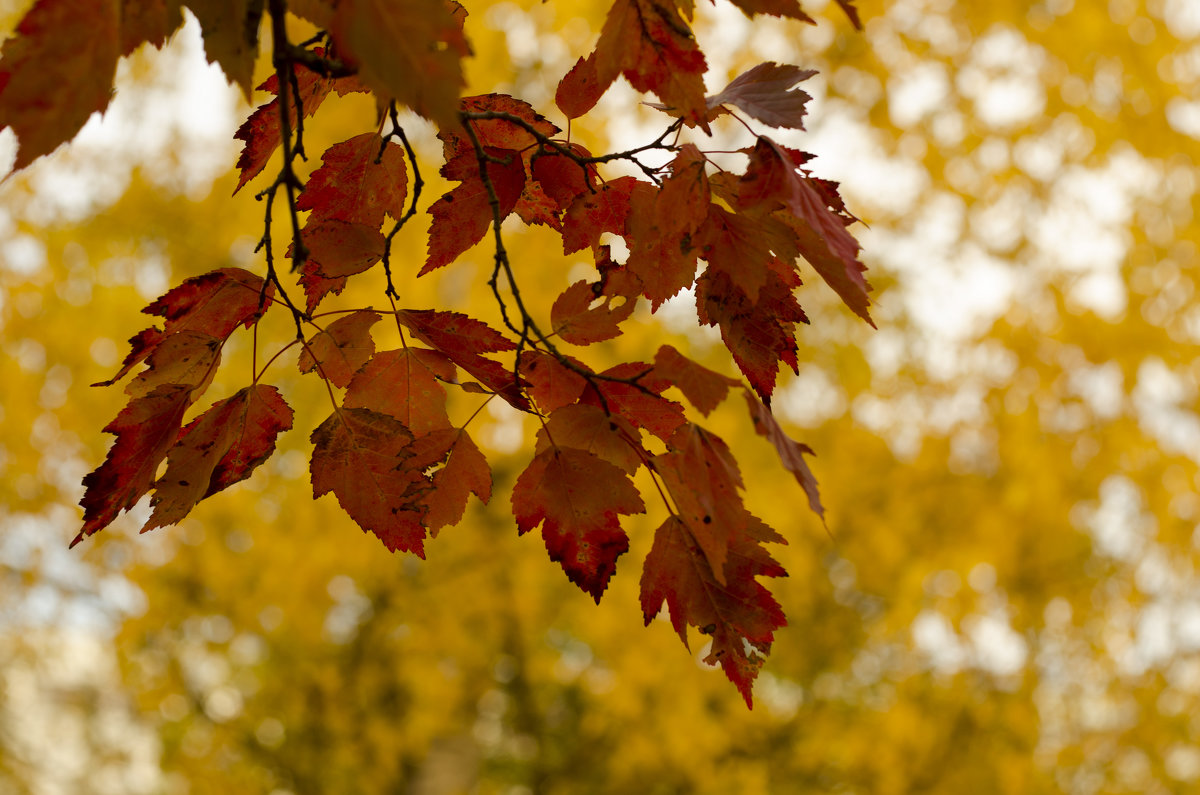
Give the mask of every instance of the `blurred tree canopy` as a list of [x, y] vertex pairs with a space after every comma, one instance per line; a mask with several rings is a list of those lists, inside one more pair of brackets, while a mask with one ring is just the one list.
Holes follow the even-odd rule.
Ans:
[[[750, 713], [718, 673], [688, 659], [662, 619], [637, 632], [637, 577], [620, 569], [601, 608], [574, 588], [503, 515], [479, 510], [441, 536], [426, 561], [386, 554], [326, 500], [311, 502], [301, 433], [285, 436], [285, 455], [177, 527], [137, 537], [138, 517], [119, 520], [109, 538], [70, 553], [81, 476], [107, 447], [95, 418], [114, 415], [120, 398], [85, 386], [108, 376], [139, 321], [133, 311], [178, 279], [226, 264], [250, 267], [261, 214], [249, 197], [232, 202], [231, 131], [245, 114], [217, 76], [194, 67], [199, 37], [189, 28], [166, 53], [139, 53], [123, 69], [117, 102], [80, 142], [0, 186], [0, 616], [0, 788], [45, 792], [55, 784], [112, 792], [710, 793], [727, 792], [1190, 792], [1200, 780], [1200, 415], [1197, 189], [1200, 98], [1200, 7], [1189, 0], [900, 1], [863, 5], [863, 34], [844, 25], [746, 21], [735, 9], [697, 4], [697, 32], [719, 75], [771, 58], [818, 69], [804, 142], [869, 228], [860, 236], [876, 288], [878, 332], [860, 326], [828, 292], [809, 291], [799, 377], [784, 382], [775, 407], [816, 453], [830, 535], [809, 514], [761, 439], [741, 439], [736, 450], [749, 473], [748, 505], [788, 537], [778, 557], [792, 575], [773, 589], [788, 614]], [[607, 3], [471, 2], [469, 80], [540, 103], [598, 30]], [[720, 342], [680, 332], [669, 307], [611, 344], [651, 349], [666, 341], [717, 367]], [[482, 433], [502, 492], [526, 463], [518, 415], [491, 411]], [[621, 144], [652, 118], [626, 95], [612, 100], [608, 125], [576, 131], [582, 140]], [[428, 289], [470, 305], [488, 300], [484, 254]], [[359, 128], [371, 104], [350, 97], [305, 134], [330, 143]], [[548, 255], [555, 241], [535, 230], [511, 235], [514, 258]], [[101, 699], [66, 663], [83, 659], [116, 690]], [[645, 557], [653, 527], [632, 523], [630, 559]], [[187, 113], [178, 94], [208, 90], [205, 114]], [[325, 398], [295, 379], [298, 414]], [[54, 745], [84, 761], [52, 770]], [[39, 715], [76, 716], [55, 731]], [[9, 31], [22, 9], [5, 8], [0, 23]], [[191, 63], [186, 87], [169, 76]], [[434, 152], [432, 133], [413, 143]]]

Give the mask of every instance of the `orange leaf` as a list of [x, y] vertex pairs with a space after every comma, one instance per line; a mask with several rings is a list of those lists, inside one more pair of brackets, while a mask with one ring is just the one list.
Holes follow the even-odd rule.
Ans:
[[20, 22], [13, 37], [8, 39], [0, 50], [0, 130], [11, 127], [18, 137], [19, 145], [14, 169], [19, 170], [73, 138], [94, 112], [101, 112], [109, 105], [120, 47], [120, 7], [116, 0], [97, 0], [85, 3], [56, 0], [38, 0]]
[[147, 314], [164, 317], [166, 334], [188, 330], [200, 332], [223, 339], [233, 332], [239, 325], [249, 328], [269, 305], [274, 291], [273, 286], [268, 285], [264, 293], [264, 282], [261, 277], [240, 268], [224, 268], [188, 279], [162, 296], [143, 310]]
[[811, 448], [790, 438], [779, 425], [769, 408], [748, 392], [745, 395], [756, 432], [760, 435], [766, 437], [775, 448], [784, 466], [790, 471], [806, 493], [810, 509], [824, 521], [824, 508], [821, 503], [817, 481], [803, 456], [815, 454]]
[[536, 452], [540, 453], [553, 446], [573, 448], [591, 453], [632, 475], [650, 456], [640, 442], [640, 433], [625, 419], [615, 414], [609, 415], [596, 406], [584, 404], [573, 404], [561, 407], [552, 412], [537, 436]]
[[542, 523], [542, 535], [551, 559], [559, 562], [570, 580], [599, 602], [615, 570], [617, 558], [628, 550], [628, 536], [620, 529], [618, 516], [644, 512], [645, 506], [631, 480], [616, 466], [586, 451], [570, 448], [550, 447], [537, 455], [515, 483], [511, 501], [519, 533], [524, 534]]
[[380, 320], [380, 315], [370, 310], [359, 310], [336, 320], [308, 341], [299, 358], [299, 368], [302, 373], [310, 372], [319, 366], [321, 375], [339, 388], [346, 387], [353, 376], [374, 354], [375, 346], [369, 332], [370, 328]]
[[151, 501], [153, 512], [141, 532], [180, 522], [198, 502], [246, 478], [274, 453], [277, 434], [292, 427], [293, 413], [275, 387], [256, 384], [216, 403], [184, 428], [178, 442], [168, 451], [166, 473], [154, 483], [155, 493]]
[[433, 538], [441, 528], [457, 524], [462, 519], [470, 493], [474, 493], [485, 505], [490, 500], [492, 487], [492, 475], [486, 459], [464, 429], [445, 429], [433, 432], [431, 436], [442, 435], [452, 440], [445, 465], [433, 474], [434, 491], [427, 496], [428, 513], [426, 522]]
[[702, 366], [688, 358], [669, 345], [662, 345], [656, 354], [655, 358], [654, 375], [666, 380], [680, 389], [687, 398], [702, 414], [709, 415], [726, 396], [730, 386], [736, 386], [739, 382]]
[[395, 418], [364, 408], [343, 408], [336, 411], [312, 433], [311, 441], [315, 445], [310, 468], [315, 499], [332, 491], [342, 508], [365, 531], [373, 532], [392, 551], [410, 551], [423, 558], [426, 530], [423, 524], [427, 508], [422, 500], [434, 486], [422, 470], [431, 462], [415, 460], [411, 433]]
[[315, 221], [332, 219], [378, 229], [383, 222], [385, 213], [397, 220], [403, 216], [407, 190], [407, 173], [402, 147], [389, 141], [386, 145], [377, 133], [365, 133], [330, 147], [322, 156], [323, 165], [313, 173], [296, 203], [297, 209], [313, 211], [307, 224], [312, 225]]
[[370, 408], [397, 418], [416, 436], [451, 427], [446, 410], [446, 393], [438, 380], [453, 381], [456, 369], [445, 356], [434, 351], [410, 346], [403, 349], [378, 352], [354, 376], [347, 388], [344, 405], [348, 407]]
[[786, 576], [786, 571], [762, 548], [759, 541], [775, 539], [768, 529], [759, 523], [732, 541], [722, 577], [718, 577], [686, 524], [677, 517], [670, 517], [658, 528], [643, 570], [640, 601], [647, 626], [666, 602], [673, 626], [687, 647], [687, 625], [693, 626], [712, 638], [711, 652], [704, 658], [707, 664], [720, 664], [726, 675], [736, 686], [748, 705], [752, 707], [752, 685], [771, 649], [775, 630], [787, 624], [779, 602], [754, 578]]
[[575, 402], [583, 392], [586, 384], [583, 376], [560, 363], [553, 355], [540, 351], [524, 351], [520, 358], [521, 373], [526, 377], [530, 385], [528, 390], [542, 412], [552, 412], [561, 407]]
[[[487, 186], [481, 177], [473, 151], [469, 154], [470, 164], [455, 171], [443, 168], [443, 175], [460, 174], [463, 182], [438, 200], [427, 210], [433, 218], [429, 233], [429, 250], [427, 261], [418, 274], [422, 275], [453, 262], [461, 254], [482, 240], [495, 218]], [[499, 203], [499, 216], [501, 221], [512, 212], [524, 189], [526, 178], [524, 162], [518, 152], [492, 148], [484, 151], [493, 159], [486, 162], [486, 173]], [[458, 160], [450, 163], [459, 163], [469, 156], [465, 154]]]

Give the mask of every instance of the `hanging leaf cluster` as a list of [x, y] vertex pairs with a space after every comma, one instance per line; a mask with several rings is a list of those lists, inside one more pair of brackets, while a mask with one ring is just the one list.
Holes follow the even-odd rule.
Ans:
[[[578, 587], [599, 602], [630, 543], [621, 518], [650, 511], [664, 515], [641, 571], [641, 606], [646, 624], [664, 608], [686, 646], [689, 626], [712, 638], [708, 662], [720, 665], [745, 698], [786, 617], [761, 580], [786, 575], [765, 546], [785, 539], [744, 507], [744, 477], [726, 442], [692, 418], [708, 415], [735, 390], [742, 390], [750, 426], [771, 443], [818, 515], [824, 516], [806, 445], [789, 438], [769, 410], [779, 369], [798, 369], [796, 333], [808, 319], [797, 300], [798, 262], [808, 262], [853, 312], [870, 324], [868, 286], [837, 186], [810, 173], [810, 155], [772, 139], [764, 128], [803, 129], [808, 95], [797, 87], [815, 72], [787, 64], [760, 63], [711, 96], [704, 93], [706, 58], [691, 30], [692, 2], [614, 0], [595, 45], [560, 81], [553, 112], [569, 121], [585, 115], [621, 76], [666, 116], [661, 136], [631, 151], [592, 154], [526, 101], [500, 94], [462, 97], [466, 10], [452, 0], [294, 0], [186, 0], [201, 26], [208, 56], [250, 97], [261, 28], [268, 27], [274, 75], [256, 88], [270, 98], [240, 126], [237, 191], [259, 179], [265, 212], [261, 275], [230, 267], [185, 280], [143, 310], [161, 321], [132, 337], [130, 352], [108, 386], [128, 377], [128, 403], [104, 430], [117, 437], [102, 464], [85, 478], [80, 542], [150, 495], [147, 530], [180, 522], [197, 503], [250, 476], [298, 420], [279, 389], [264, 382], [276, 356], [240, 391], [204, 404], [230, 335], [249, 332], [258, 346], [258, 324], [267, 313], [292, 316], [299, 370], [327, 382], [332, 405], [328, 417], [309, 419], [313, 497], [332, 494], [351, 519], [391, 550], [424, 556], [426, 543], [461, 520], [471, 495], [487, 503], [494, 487], [489, 463], [470, 434], [470, 422], [447, 411], [448, 390], [460, 389], [481, 403], [496, 399], [539, 419], [533, 457], [517, 478], [510, 502], [518, 534], [539, 530], [549, 556]], [[180, 2], [38, 0], [0, 51], [0, 124], [18, 135], [18, 170], [73, 138], [92, 112], [107, 107], [118, 60], [144, 43], [160, 47], [183, 21]], [[498, 328], [449, 308], [402, 308], [390, 246], [400, 229], [422, 211], [431, 217], [426, 256], [417, 277], [448, 267], [480, 243], [492, 250], [491, 286], [504, 324]], [[685, 290], [694, 292], [698, 323], [718, 330], [740, 379], [705, 368], [669, 345], [604, 370], [589, 364], [588, 346], [618, 337], [641, 301], [654, 310]], [[510, 217], [559, 233], [564, 254], [590, 253], [596, 270], [554, 299], [546, 327], [522, 298], [521, 281], [540, 278], [533, 263], [511, 261], [502, 235]], [[380, 125], [329, 147], [306, 180], [297, 174], [305, 124], [331, 95], [370, 93], [380, 107]], [[436, 124], [444, 151], [440, 172], [454, 187], [432, 202], [422, 195], [423, 179], [398, 112], [403, 106]], [[322, 301], [365, 273], [383, 271], [386, 307], [322, 312]], [[744, 172], [717, 169], [703, 143], [726, 118], [749, 131]], [[796, 0], [732, 0], [743, 12], [810, 21]], [[379, 351], [371, 330], [385, 320], [400, 330], [401, 347]], [[320, 28], [306, 43], [288, 39], [289, 12]], [[270, 234], [280, 204], [292, 223], [286, 250]], [[605, 175], [607, 163], [630, 163], [641, 177]], [[622, 237], [629, 253], [618, 262], [604, 236]], [[838, 0], [854, 24], [860, 24], [851, 1]], [[667, 392], [674, 387], [693, 411]]]

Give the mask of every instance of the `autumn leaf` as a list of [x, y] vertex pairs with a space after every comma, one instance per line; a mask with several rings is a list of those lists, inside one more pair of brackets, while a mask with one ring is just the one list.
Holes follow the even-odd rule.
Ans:
[[[281, 143], [281, 129], [278, 99], [274, 99], [256, 109], [234, 134], [234, 138], [246, 142], [235, 166], [241, 171], [235, 194], [251, 179], [261, 172], [271, 156]], [[295, 64], [294, 71], [297, 90], [288, 93], [288, 111], [290, 127], [295, 130], [298, 118], [296, 103], [297, 97], [306, 118], [313, 115], [330, 93], [344, 94], [360, 91], [364, 88], [357, 78], [328, 79], [317, 74], [301, 64]], [[273, 75], [257, 88], [278, 95], [278, 79]], [[320, 56], [323, 51], [318, 48], [314, 53]]]
[[628, 421], [618, 415], [605, 413], [600, 407], [586, 404], [572, 404], [559, 407], [551, 413], [537, 434], [536, 454], [555, 446], [585, 450], [632, 475], [650, 456], [641, 443], [641, 435]]
[[750, 164], [743, 178], [739, 196], [741, 207], [751, 207], [772, 202], [784, 206], [789, 213], [786, 219], [795, 229], [800, 252], [850, 309], [873, 326], [868, 310], [870, 302], [867, 293], [871, 289], [863, 276], [866, 267], [856, 258], [860, 246], [845, 228], [853, 220], [830, 206], [840, 207], [840, 198], [828, 193], [830, 187], [818, 183], [797, 170], [800, 153], [785, 148], [764, 137], [760, 137], [750, 155]]
[[569, 88], [555, 96], [564, 99], [575, 93], [580, 99], [567, 99], [565, 108], [559, 105], [571, 119], [587, 111], [619, 75], [623, 75], [636, 90], [653, 92], [678, 115], [707, 130], [703, 79], [706, 63], [687, 22], [680, 13], [676, 4], [667, 0], [616, 0], [609, 11], [593, 55], [581, 60], [566, 78]]
[[451, 440], [445, 464], [433, 474], [432, 481], [435, 489], [425, 499], [428, 510], [426, 521], [431, 536], [436, 537], [439, 529], [457, 524], [462, 519], [470, 493], [475, 494], [485, 505], [490, 500], [492, 488], [492, 475], [486, 459], [464, 429], [443, 429], [431, 432], [430, 436], [439, 436]]
[[686, 420], [682, 405], [660, 396], [670, 384], [653, 374], [653, 366], [644, 363], [630, 362], [611, 367], [601, 373], [605, 378], [592, 380], [584, 396], [586, 400], [625, 418], [636, 426], [647, 430], [666, 441]]
[[268, 284], [264, 289], [264, 279], [241, 268], [222, 268], [187, 280], [169, 291], [143, 310], [147, 314], [165, 318], [165, 333], [171, 334], [181, 331], [197, 331], [223, 340], [240, 325], [249, 328], [269, 305], [274, 288]]
[[194, 400], [192, 387], [167, 385], [149, 394], [133, 399], [103, 431], [117, 436], [103, 463], [83, 480], [85, 492], [79, 503], [84, 508], [83, 527], [72, 542], [72, 546], [109, 525], [121, 511], [131, 509], [153, 486], [159, 466], [178, 437], [185, 412]]
[[438, 380], [452, 382], [455, 376], [455, 367], [445, 355], [431, 350], [410, 346], [402, 349], [377, 352], [355, 375], [347, 387], [344, 403], [347, 408], [370, 408], [398, 419], [414, 435], [419, 436], [451, 426], [446, 410], [446, 392]]
[[167, 40], [183, 23], [182, 6], [157, 0], [144, 1], [140, 0], [123, 0], [121, 4], [120, 37], [120, 56], [131, 55], [142, 44], [147, 43], [160, 49]]
[[804, 130], [803, 118], [806, 113], [806, 104], [812, 99], [809, 94], [793, 87], [798, 83], [808, 79], [817, 74], [816, 70], [803, 70], [796, 66], [764, 62], [737, 77], [719, 93], [706, 98], [706, 103], [713, 118], [722, 111], [725, 105], [733, 105], [755, 119], [771, 126]]
[[154, 484], [155, 492], [151, 502], [153, 511], [141, 532], [180, 522], [198, 502], [246, 478], [273, 454], [279, 433], [292, 427], [293, 412], [275, 387], [257, 384], [241, 389], [232, 396], [216, 403], [184, 428], [178, 442], [167, 452], [167, 471]]
[[374, 354], [375, 346], [368, 330], [382, 317], [377, 313], [367, 310], [360, 310], [339, 318], [308, 341], [300, 355], [298, 364], [301, 372], [306, 373], [317, 369], [321, 375], [335, 386], [343, 388], [347, 386], [354, 375]]
[[[386, 244], [385, 238], [377, 227], [335, 219], [307, 223], [302, 232], [302, 239], [309, 254], [300, 269], [300, 281], [307, 298], [307, 309], [311, 313], [328, 292], [340, 293], [345, 287], [349, 276], [364, 272], [382, 259]], [[293, 256], [293, 246], [288, 246], [287, 257]]]
[[402, 147], [392, 142], [385, 143], [379, 135], [373, 132], [359, 135], [332, 146], [322, 155], [323, 166], [314, 171], [296, 203], [296, 209], [312, 211], [307, 225], [311, 226], [317, 221], [335, 220], [378, 230], [386, 214], [397, 220], [403, 216], [407, 192], [407, 173]]
[[546, 352], [530, 350], [522, 353], [520, 359], [520, 371], [529, 383], [528, 391], [540, 410], [548, 413], [574, 402], [580, 397], [586, 385], [584, 376], [561, 363], [556, 357]]
[[512, 505], [520, 535], [542, 524], [542, 535], [551, 559], [560, 564], [570, 580], [599, 602], [615, 570], [617, 558], [628, 550], [628, 538], [619, 525], [619, 516], [644, 512], [645, 507], [634, 485], [620, 468], [584, 450], [553, 446], [538, 454], [518, 478], [513, 490]]
[[731, 0], [731, 2], [743, 11], [748, 17], [757, 14], [763, 14], [796, 19], [806, 23], [815, 24], [814, 20], [803, 11], [798, 0]]
[[571, 285], [555, 301], [551, 309], [552, 329], [565, 341], [575, 345], [588, 345], [617, 337], [621, 334], [619, 324], [631, 316], [636, 306], [637, 294], [642, 282], [624, 269], [608, 271], [599, 282], [578, 281]]
[[[495, 218], [489, 188], [480, 175], [480, 169], [459, 172], [443, 168], [445, 176], [462, 173], [463, 182], [432, 205], [428, 211], [433, 218], [429, 235], [429, 254], [419, 275], [423, 275], [452, 262], [461, 254], [482, 240]], [[486, 174], [498, 203], [498, 211], [501, 221], [512, 212], [524, 189], [526, 177], [525, 166], [519, 153], [508, 150], [489, 148], [484, 151], [490, 159], [486, 163]]]
[[637, 190], [653, 190], [653, 187], [632, 177], [625, 176], [612, 180], [596, 192], [582, 194], [569, 206], [564, 216], [562, 234], [565, 254], [569, 254], [587, 247], [599, 247], [601, 235], [605, 233], [624, 235], [626, 230], [626, 222], [630, 214], [631, 196]]
[[203, 392], [214, 376], [219, 360], [223, 340], [202, 332], [186, 330], [167, 335], [146, 358], [147, 368], [130, 381], [125, 390], [131, 397], [145, 397], [161, 387], [173, 387], [180, 386]]
[[117, 373], [109, 379], [91, 384], [91, 386], [111, 386], [128, 374], [131, 370], [146, 359], [162, 342], [166, 336], [164, 332], [156, 327], [150, 327], [140, 332], [129, 339], [130, 350]]
[[787, 624], [779, 602], [754, 578], [786, 576], [786, 572], [761, 546], [760, 541], [779, 539], [760, 523], [752, 525], [752, 531], [735, 537], [731, 543], [723, 577], [719, 579], [686, 524], [673, 515], [657, 529], [653, 545], [644, 565], [640, 600], [645, 622], [648, 626], [665, 602], [669, 611], [672, 624], [687, 648], [687, 626], [693, 626], [712, 638], [712, 646], [704, 661], [709, 664], [719, 664], [742, 695], [748, 706], [752, 707], [752, 685], [773, 645], [774, 631]]
[[38, 0], [17, 26], [15, 33], [0, 49], [0, 130], [11, 127], [19, 141], [14, 169], [19, 170], [73, 138], [93, 113], [104, 111], [110, 101], [117, 62], [122, 46], [120, 23], [121, 10], [117, 0], [95, 0], [83, 3], [71, 3], [58, 0]]
[[669, 382], [681, 390], [690, 403], [705, 415], [710, 414], [725, 398], [730, 387], [738, 385], [738, 382], [700, 365], [685, 356], [672, 346], [663, 344], [656, 353], [653, 372], [655, 376]]
[[247, 101], [251, 99], [254, 67], [258, 52], [258, 38], [260, 22], [264, 11], [265, 0], [187, 0], [187, 6], [196, 16], [200, 24], [206, 53], [209, 62], [218, 64], [231, 83], [240, 87]]
[[807, 463], [804, 459], [804, 455], [816, 455], [811, 448], [790, 438], [779, 425], [769, 408], [748, 392], [745, 395], [756, 432], [767, 439], [775, 448], [785, 468], [791, 472], [806, 494], [810, 509], [824, 521], [824, 508], [821, 502], [817, 481]]
[[462, 33], [462, 22], [453, 5], [440, 0], [341, 0], [335, 7], [330, 31], [341, 56], [359, 68], [362, 78], [379, 96], [394, 98], [444, 128], [457, 127], [458, 95], [464, 83], [461, 59], [470, 52]]
[[[555, 204], [558, 211], [564, 211], [579, 197], [590, 192], [597, 182], [597, 175], [593, 165], [582, 166], [571, 158], [555, 150], [546, 149], [537, 152], [530, 158], [530, 168], [531, 176]], [[591, 156], [587, 150], [578, 144], [569, 144], [566, 148], [579, 158], [587, 158]]]
[[370, 409], [343, 407], [332, 414], [312, 433], [313, 453], [310, 468], [315, 499], [332, 492], [348, 515], [365, 531], [374, 533], [390, 551], [410, 551], [423, 558], [426, 529], [423, 525], [427, 509], [423, 499], [434, 485], [424, 473], [425, 466], [432, 462], [415, 460], [410, 445], [414, 437], [397, 419]]

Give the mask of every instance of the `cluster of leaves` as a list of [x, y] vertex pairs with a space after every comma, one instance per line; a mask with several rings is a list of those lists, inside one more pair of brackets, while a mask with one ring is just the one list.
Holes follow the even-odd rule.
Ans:
[[[331, 492], [351, 518], [392, 550], [424, 555], [425, 541], [461, 519], [471, 493], [486, 503], [492, 492], [491, 468], [467, 429], [447, 412], [447, 387], [502, 401], [539, 419], [535, 453], [513, 488], [512, 509], [520, 534], [539, 527], [550, 558], [598, 603], [630, 542], [619, 518], [648, 510], [634, 478], [643, 468], [666, 511], [643, 569], [641, 603], [647, 624], [665, 605], [686, 646], [688, 625], [712, 637], [711, 654], [750, 704], [752, 683], [786, 618], [759, 578], [786, 574], [763, 545], [785, 540], [742, 505], [742, 474], [727, 445], [665, 393], [673, 387], [703, 416], [740, 387], [755, 431], [771, 442], [819, 515], [823, 511], [804, 445], [786, 436], [769, 407], [780, 364], [797, 369], [796, 325], [808, 321], [796, 297], [798, 260], [806, 259], [854, 312], [870, 323], [867, 284], [836, 184], [814, 177], [805, 167], [811, 156], [754, 131], [750, 120], [769, 127], [802, 129], [808, 95], [795, 87], [814, 73], [789, 65], [760, 63], [714, 95], [704, 95], [705, 59], [690, 30], [691, 2], [616, 0], [593, 50], [560, 82], [555, 103], [569, 121], [587, 113], [619, 75], [662, 101], [654, 105], [671, 119], [658, 139], [630, 151], [593, 155], [519, 98], [497, 94], [461, 98], [465, 10], [452, 0], [298, 2], [241, 0], [235, 7], [191, 0], [211, 58], [249, 95], [261, 21], [269, 20], [274, 73], [259, 89], [274, 95], [240, 127], [239, 191], [280, 154], [278, 171], [264, 190], [263, 276], [230, 267], [188, 279], [144, 309], [164, 322], [139, 333], [112, 384], [141, 367], [126, 387], [130, 402], [104, 430], [117, 436], [106, 460], [84, 480], [82, 541], [152, 492], [147, 530], [181, 521], [198, 502], [244, 479], [269, 458], [295, 417], [278, 388], [260, 382], [279, 355], [254, 370], [253, 383], [188, 419], [217, 370], [224, 344], [239, 328], [254, 330], [267, 312], [291, 313], [301, 373], [316, 373], [327, 384], [333, 410], [312, 432], [311, 478], [315, 498]], [[106, 107], [117, 60], [145, 42], [160, 46], [182, 21], [178, 3], [38, 1], [0, 52], [0, 127], [13, 127], [19, 138], [18, 169], [73, 137], [91, 112]], [[403, 105], [437, 124], [445, 155], [440, 174], [457, 185], [425, 208], [431, 219], [423, 275], [449, 265], [492, 234], [492, 289], [504, 329], [448, 309], [400, 309], [390, 254], [393, 238], [421, 209], [423, 179], [397, 112]], [[695, 293], [698, 323], [716, 328], [747, 383], [707, 369], [668, 345], [647, 358], [594, 369], [581, 348], [617, 337], [641, 299], [654, 310], [685, 289]], [[551, 305], [548, 328], [525, 303], [501, 230], [511, 215], [561, 234], [564, 254], [591, 251], [596, 277], [571, 284]], [[306, 182], [294, 170], [304, 152], [304, 124], [329, 94], [371, 93], [380, 107], [380, 126], [329, 147]], [[706, 132], [724, 115], [743, 125], [752, 137], [742, 174], [722, 170], [686, 132]], [[317, 311], [351, 279], [377, 267], [385, 274], [388, 308]], [[277, 197], [285, 203], [292, 231], [287, 253], [305, 300], [293, 301], [277, 266], [271, 216]], [[809, 20], [795, 0], [733, 0], [743, 11]], [[402, 345], [377, 351], [371, 329], [387, 315], [395, 322]], [[285, 22], [289, 10], [321, 30], [307, 42], [290, 42]], [[630, 163], [645, 177], [605, 178], [600, 169], [615, 160]], [[629, 254], [617, 263], [604, 235], [623, 237]], [[650, 153], [667, 156], [665, 166], [646, 165]], [[838, 0], [857, 26], [852, 4]]]

